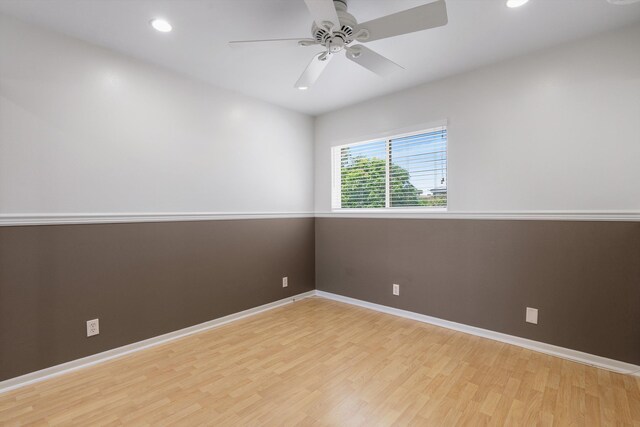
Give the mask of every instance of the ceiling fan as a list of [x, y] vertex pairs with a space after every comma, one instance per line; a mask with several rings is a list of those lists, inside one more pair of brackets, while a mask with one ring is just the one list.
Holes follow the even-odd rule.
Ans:
[[294, 86], [302, 90], [308, 89], [319, 77], [329, 61], [343, 51], [348, 59], [383, 77], [403, 67], [361, 44], [354, 44], [354, 42], [364, 43], [446, 25], [448, 21], [445, 0], [438, 0], [427, 4], [362, 23], [358, 23], [354, 16], [347, 12], [347, 0], [304, 0], [314, 20], [311, 30], [312, 38], [233, 41], [229, 42], [232, 46], [249, 43], [289, 43], [301, 46], [322, 46], [325, 50], [315, 55]]

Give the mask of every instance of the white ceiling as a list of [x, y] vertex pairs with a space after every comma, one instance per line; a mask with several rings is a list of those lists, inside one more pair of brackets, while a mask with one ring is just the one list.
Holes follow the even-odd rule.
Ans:
[[[229, 48], [228, 40], [303, 37], [310, 37], [311, 20], [303, 0], [0, 0], [0, 11], [163, 66], [199, 79], [305, 113], [316, 115], [344, 106], [556, 44], [640, 21], [640, 3], [616, 7], [603, 0], [533, 0], [519, 9], [507, 9], [504, 0], [447, 0], [449, 24], [444, 27], [368, 43], [369, 47], [407, 68], [387, 78], [381, 78], [343, 58], [333, 60], [314, 87], [307, 91], [300, 91], [292, 87], [318, 47], [281, 46]], [[349, 0], [349, 11], [361, 22], [426, 3], [430, 0]], [[152, 17], [164, 17], [172, 23], [174, 31], [165, 35], [157, 32], [147, 24]]]

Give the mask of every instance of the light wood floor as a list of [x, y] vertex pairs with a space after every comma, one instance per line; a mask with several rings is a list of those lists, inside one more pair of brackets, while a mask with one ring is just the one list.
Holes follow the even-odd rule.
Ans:
[[215, 425], [219, 426], [300, 425], [415, 425], [428, 426], [469, 425], [619, 425], [640, 426], [640, 378], [613, 373], [469, 335], [318, 298], [311, 298], [215, 329], [18, 390], [0, 395], [0, 425]]

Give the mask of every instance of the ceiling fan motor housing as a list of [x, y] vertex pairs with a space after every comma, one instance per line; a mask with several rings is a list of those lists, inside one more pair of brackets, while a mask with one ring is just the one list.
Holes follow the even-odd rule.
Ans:
[[347, 12], [346, 0], [334, 0], [334, 4], [340, 23], [340, 28], [332, 28], [332, 23], [327, 23], [326, 27], [320, 27], [314, 22], [311, 30], [313, 38], [321, 45], [326, 47], [330, 53], [336, 53], [342, 50], [355, 40], [354, 33], [357, 23], [355, 17]]

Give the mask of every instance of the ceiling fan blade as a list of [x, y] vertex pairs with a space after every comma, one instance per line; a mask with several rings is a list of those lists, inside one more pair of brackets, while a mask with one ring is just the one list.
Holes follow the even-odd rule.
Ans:
[[368, 48], [362, 45], [356, 45], [351, 47], [349, 51], [346, 52], [346, 57], [350, 60], [375, 73], [381, 76], [388, 76], [394, 72], [404, 68], [396, 63]]
[[299, 38], [295, 39], [277, 39], [255, 40], [232, 41], [228, 42], [230, 47], [234, 47], [250, 45], [268, 44], [275, 45], [308, 46], [318, 44], [314, 39], [306, 38]]
[[369, 34], [368, 38], [358, 38], [358, 41], [365, 42], [387, 38], [446, 25], [448, 21], [446, 5], [444, 0], [437, 0], [437, 1], [410, 9], [362, 23], [358, 25], [358, 29], [366, 29]]
[[304, 0], [316, 24], [320, 27], [324, 27], [322, 22], [330, 22], [333, 24], [333, 28], [338, 29], [341, 27], [333, 0]]
[[[323, 52], [313, 57], [313, 58], [307, 67], [294, 86], [299, 89], [307, 89], [312, 86], [319, 77], [331, 59], [334, 55]], [[323, 60], [319, 58], [325, 58]]]

